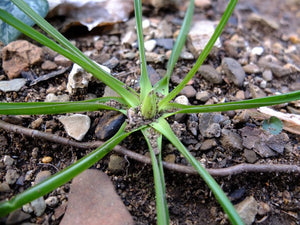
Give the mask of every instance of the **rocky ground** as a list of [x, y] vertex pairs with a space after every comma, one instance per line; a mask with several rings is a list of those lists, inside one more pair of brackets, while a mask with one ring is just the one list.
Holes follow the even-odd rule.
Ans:
[[[298, 1], [247, 1], [241, 0], [223, 33], [209, 56], [196, 75], [174, 101], [186, 104], [210, 104], [261, 97], [300, 89], [300, 5]], [[0, 222], [10, 224], [74, 224], [73, 218], [80, 216], [79, 223], [97, 224], [100, 219], [104, 225], [107, 217], [93, 212], [117, 210], [114, 220], [124, 224], [156, 224], [155, 197], [151, 166], [133, 160], [128, 157], [113, 152], [72, 182], [64, 185], [43, 198], [25, 206]], [[176, 134], [196, 158], [207, 168], [225, 168], [243, 163], [258, 164], [277, 164], [300, 165], [300, 128], [288, 122], [284, 122], [284, 130], [276, 136], [262, 130], [262, 121], [269, 116], [256, 110], [244, 110], [210, 114], [179, 115], [169, 120]], [[0, 89], [0, 100], [10, 102], [55, 101], [74, 101], [114, 95], [112, 91], [52, 51], [24, 38], [7, 46], [1, 46]], [[228, 195], [248, 224], [300, 224], [300, 194], [299, 173], [267, 173], [242, 173], [220, 177], [216, 176], [217, 181]], [[0, 134], [0, 188], [1, 200], [10, 198], [71, 164], [93, 150], [67, 145], [1, 129]], [[98, 36], [85, 34], [80, 36], [67, 33], [75, 44], [91, 58], [103, 66], [118, 78], [133, 88], [137, 88], [139, 68], [134, 22], [133, 17], [126, 22], [116, 25], [113, 29], [106, 29]], [[170, 214], [170, 224], [228, 224], [226, 216], [208, 188], [199, 176], [165, 170], [167, 197]], [[117, 124], [124, 119], [120, 115], [104, 112], [91, 112], [78, 115], [2, 116], [2, 120], [8, 123], [84, 142], [92, 142], [106, 138], [110, 135], [104, 127], [117, 119]], [[145, 6], [143, 27], [146, 38], [145, 48], [151, 80], [154, 84], [165, 72], [167, 59], [170, 55], [174, 40], [182, 22], [184, 5], [173, 11]], [[226, 6], [226, 1], [198, 1], [188, 42], [175, 69], [171, 79], [171, 89], [177, 85], [193, 65], [203, 46], [203, 41], [210, 35]], [[126, 139], [121, 146], [148, 157], [146, 144], [141, 135], [137, 134]], [[187, 161], [165, 140], [163, 158], [166, 162], [187, 165]], [[300, 101], [274, 107], [277, 112], [294, 114], [295, 118], [300, 114]], [[116, 199], [115, 207], [107, 209], [100, 196], [108, 196], [110, 200]], [[111, 187], [114, 187], [124, 204], [120, 204], [119, 199]], [[58, 22], [55, 18], [50, 21], [57, 26]], [[86, 206], [83, 199], [89, 199]]]

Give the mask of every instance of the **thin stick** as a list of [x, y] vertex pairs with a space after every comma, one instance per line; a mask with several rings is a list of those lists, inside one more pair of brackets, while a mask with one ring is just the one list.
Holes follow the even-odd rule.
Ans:
[[[226, 168], [210, 169], [206, 169], [212, 176], [219, 177], [239, 174], [252, 172], [257, 173], [295, 173], [300, 174], [300, 166], [295, 165], [279, 164], [249, 164], [244, 163]], [[35, 138], [41, 138], [46, 140], [64, 145], [69, 145], [74, 147], [86, 149], [91, 148], [96, 148], [105, 143], [101, 141], [87, 142], [78, 142], [56, 135], [39, 131], [8, 123], [0, 120], [0, 128], [1, 128], [7, 131], [16, 133]], [[147, 164], [151, 164], [150, 158], [134, 152], [127, 149], [117, 144], [113, 149], [116, 153], [122, 154], [137, 161]], [[163, 166], [167, 169], [172, 170], [178, 172], [189, 174], [197, 174], [193, 167], [180, 165], [172, 163], [163, 162]]]

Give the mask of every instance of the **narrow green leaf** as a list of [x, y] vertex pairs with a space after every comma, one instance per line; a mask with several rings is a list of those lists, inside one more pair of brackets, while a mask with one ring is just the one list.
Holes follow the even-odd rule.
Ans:
[[[159, 163], [159, 156], [157, 159], [156, 154], [161, 155], [161, 142], [162, 138], [160, 134], [159, 133], [156, 139], [153, 135], [154, 129], [150, 127], [143, 129], [142, 132], [147, 142], [151, 157], [155, 185], [156, 201], [157, 220], [157, 224], [162, 225], [168, 225], [169, 223], [169, 217], [166, 198], [165, 187], [164, 176], [162, 168], [162, 162]], [[159, 150], [159, 153], [155, 152]]]
[[159, 106], [159, 111], [163, 110], [168, 103], [170, 101], [180, 92], [195, 74], [204, 61], [208, 55], [217, 39], [220, 35], [226, 24], [234, 9], [237, 2], [237, 0], [230, 0], [226, 9], [214, 33], [202, 52], [201, 53], [194, 66], [193, 67], [180, 84], [167, 95], [164, 99], [160, 101]]
[[282, 131], [283, 127], [283, 122], [281, 120], [274, 116], [273, 116], [268, 119], [264, 120], [262, 125], [263, 129], [270, 132], [271, 134], [276, 135], [280, 133]]
[[176, 63], [177, 63], [179, 57], [186, 40], [189, 30], [191, 26], [191, 23], [194, 12], [194, 0], [190, 1], [189, 6], [186, 12], [183, 23], [181, 27], [180, 31], [173, 48], [172, 53], [168, 62], [166, 75], [156, 84], [155, 89], [158, 92], [164, 94], [162, 95], [167, 95], [169, 92], [169, 81]]
[[170, 110], [175, 112], [168, 113], [163, 117], [167, 117], [179, 113], [199, 113], [214, 112], [227, 111], [241, 109], [257, 108], [259, 107], [268, 106], [299, 100], [300, 98], [300, 91], [296, 91], [294, 92], [290, 92], [290, 93], [272, 96], [261, 98], [247, 100], [232, 102], [222, 103], [211, 105], [195, 105], [197, 106], [189, 105], [183, 105], [174, 103], [170, 103], [166, 105], [166, 110]]
[[142, 5], [141, 0], [135, 0], [134, 3], [135, 13], [136, 25], [137, 33], [137, 37], [139, 49], [140, 62], [141, 66], [140, 86], [140, 101], [143, 101], [147, 94], [151, 91], [152, 87], [148, 74], [144, 47], [144, 41], [142, 25]]
[[151, 124], [151, 126], [165, 136], [181, 153], [197, 171], [212, 191], [218, 201], [228, 216], [231, 223], [235, 225], [240, 225], [244, 224], [232, 204], [223, 191], [213, 178], [211, 176], [201, 165], [190, 153], [175, 135], [168, 123], [165, 119], [160, 118], [157, 123]]
[[7, 103], [0, 103], [0, 115], [29, 115], [52, 114], [60, 114], [64, 113], [83, 112], [92, 111], [105, 110], [109, 110], [120, 111], [113, 107], [106, 105], [100, 103], [96, 101], [79, 101], [77, 102], [41, 102]]
[[46, 180], [32, 187], [12, 198], [11, 200], [0, 203], [0, 218], [15, 210], [19, 208], [23, 205], [32, 201], [52, 191], [58, 187], [64, 184], [82, 172], [90, 167], [106, 155], [114, 147], [119, 143], [131, 133], [125, 133], [124, 131], [126, 123], [124, 123], [117, 134], [116, 134], [104, 144], [89, 154], [82, 158], [72, 165], [57, 173]]

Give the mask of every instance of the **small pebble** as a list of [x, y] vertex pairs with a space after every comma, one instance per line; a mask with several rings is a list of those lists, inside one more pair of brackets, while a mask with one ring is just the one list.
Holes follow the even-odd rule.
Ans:
[[192, 86], [188, 85], [189, 86], [185, 86], [180, 92], [181, 95], [184, 95], [188, 98], [195, 97], [196, 93], [197, 93], [196, 91]]
[[245, 78], [245, 72], [244, 70], [238, 62], [234, 59], [225, 57], [222, 61], [222, 68], [224, 71], [229, 80], [233, 82], [236, 85], [240, 87], [242, 86]]
[[51, 176], [51, 172], [47, 170], [43, 171], [41, 171], [37, 174], [35, 179], [34, 184], [36, 184], [40, 183], [45, 180]]
[[212, 149], [212, 148], [217, 146], [217, 143], [215, 139], [207, 139], [203, 141], [200, 147], [201, 152], [202, 151], [205, 151], [211, 149]]
[[176, 103], [178, 103], [184, 105], [189, 105], [189, 101], [187, 97], [185, 95], [181, 95], [177, 97], [176, 97], [174, 101]]
[[202, 92], [197, 92], [196, 97], [196, 99], [202, 102], [204, 102], [208, 101], [208, 100], [210, 97], [210, 93], [207, 91], [200, 91]]
[[113, 172], [115, 172], [115, 173], [124, 171], [126, 163], [125, 159], [123, 159], [125, 158], [115, 154], [112, 154], [109, 159], [108, 169]]
[[223, 80], [221, 74], [213, 67], [209, 65], [202, 65], [198, 70], [198, 71], [202, 77], [203, 76], [205, 80], [214, 84], [218, 84], [222, 83]]
[[263, 54], [264, 50], [264, 48], [262, 47], [255, 47], [251, 50], [251, 54], [254, 55], [258, 55], [259, 56]]
[[44, 156], [42, 159], [42, 163], [50, 163], [52, 161], [52, 157], [48, 156]]
[[58, 202], [58, 198], [55, 196], [52, 196], [48, 197], [45, 201], [46, 205], [50, 207], [52, 207], [52, 208], [57, 206], [59, 201]]
[[14, 184], [17, 180], [19, 177], [20, 176], [16, 170], [12, 169], [8, 169], [5, 176], [5, 180], [7, 183], [8, 184]]
[[175, 154], [169, 154], [164, 157], [164, 161], [168, 162], [169, 163], [175, 163], [176, 158]]
[[152, 40], [145, 41], [144, 46], [146, 51], [151, 52], [153, 51], [156, 46], [156, 40], [150, 39]]
[[0, 192], [10, 192], [11, 191], [10, 187], [7, 183], [3, 182], [5, 183], [0, 183]]
[[263, 79], [266, 81], [271, 81], [273, 78], [272, 71], [270, 70], [265, 70], [262, 74]]
[[14, 161], [15, 160], [8, 155], [6, 155], [3, 157], [3, 161], [5, 166], [9, 166], [13, 165]]

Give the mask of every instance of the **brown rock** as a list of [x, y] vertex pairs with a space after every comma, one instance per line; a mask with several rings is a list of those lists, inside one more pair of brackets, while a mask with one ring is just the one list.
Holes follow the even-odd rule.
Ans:
[[57, 65], [53, 62], [49, 60], [46, 60], [41, 66], [42, 69], [45, 70], [53, 70], [57, 68]]
[[61, 225], [79, 225], [83, 224], [96, 225], [100, 224], [113, 225], [129, 225], [134, 224], [133, 220], [129, 213], [116, 193], [110, 180], [106, 174], [97, 170], [87, 170], [72, 180], [68, 206], [65, 214], [60, 224]]
[[42, 48], [36, 46], [24, 40], [20, 40], [12, 42], [5, 47], [4, 47], [2, 51], [3, 61], [3, 68], [10, 80], [11, 79], [15, 78], [20, 76], [21, 71], [26, 70], [29, 66], [33, 65], [42, 61], [43, 57], [43, 52]]

